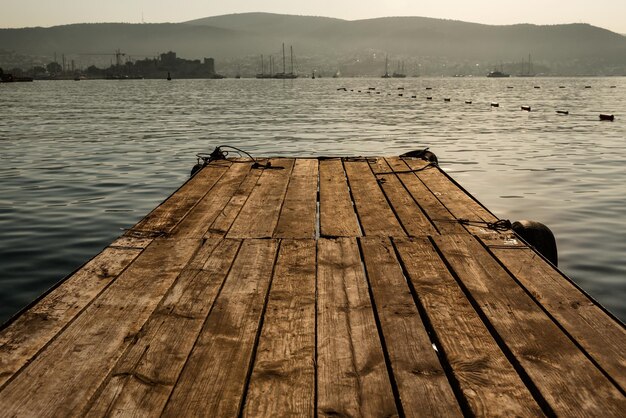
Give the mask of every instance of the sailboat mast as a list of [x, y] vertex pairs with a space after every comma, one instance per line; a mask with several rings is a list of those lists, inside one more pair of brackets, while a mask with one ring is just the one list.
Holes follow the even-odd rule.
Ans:
[[261, 75], [264, 75], [264, 61], [262, 53], [261, 56], [261, 60], [262, 68]]
[[291, 70], [291, 74], [294, 74], [293, 63], [293, 48], [294, 47], [290, 46], [290, 58], [291, 64], [290, 62]]
[[283, 42], [282, 46], [283, 58], [283, 74], [285, 74], [285, 46]]

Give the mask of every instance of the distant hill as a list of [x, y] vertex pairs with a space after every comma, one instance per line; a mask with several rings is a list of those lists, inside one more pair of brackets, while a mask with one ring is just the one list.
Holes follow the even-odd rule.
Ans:
[[[483, 74], [495, 66], [503, 65], [505, 71], [518, 72], [521, 64], [531, 53], [535, 72], [550, 74], [577, 74], [626, 75], [626, 36], [586, 24], [540, 26], [527, 24], [496, 26], [421, 17], [393, 17], [351, 21], [322, 17], [284, 15], [264, 13], [244, 13], [211, 17], [174, 24], [81, 24], [44, 28], [0, 29], [0, 48], [24, 55], [52, 57], [55, 52], [84, 63], [96, 59], [94, 55], [78, 55], [112, 53], [118, 48], [136, 58], [173, 50], [182, 58], [215, 57], [218, 70], [227, 73], [237, 67], [251, 75], [260, 68], [260, 54], [279, 56], [282, 42], [294, 46], [298, 69], [307, 73], [314, 68], [333, 72], [340, 68], [344, 74], [380, 74], [386, 54], [394, 67], [400, 61], [405, 63], [408, 71], [422, 74]], [[0, 66], [7, 67], [6, 56], [0, 53]], [[111, 59], [103, 55], [100, 60]]]

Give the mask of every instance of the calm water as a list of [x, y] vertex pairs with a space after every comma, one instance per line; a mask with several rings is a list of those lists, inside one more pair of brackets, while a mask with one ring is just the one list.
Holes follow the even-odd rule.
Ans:
[[[428, 146], [439, 156], [442, 167], [501, 218], [538, 220], [550, 226], [557, 238], [561, 269], [624, 322], [626, 313], [626, 78], [512, 79], [387, 79], [220, 80], [35, 82], [0, 85], [0, 323], [101, 250], [178, 187], [187, 178], [197, 153], [221, 144], [235, 145], [257, 155], [394, 155]], [[599, 122], [598, 114], [603, 112], [616, 114], [615, 122]], [[383, 94], [366, 94], [367, 87], [377, 87]], [[532, 113], [520, 111], [520, 105], [532, 105]], [[569, 110], [569, 116], [557, 116], [555, 109]], [[490, 108], [491, 101], [500, 102], [500, 108]], [[345, 86], [355, 92], [335, 90]]]

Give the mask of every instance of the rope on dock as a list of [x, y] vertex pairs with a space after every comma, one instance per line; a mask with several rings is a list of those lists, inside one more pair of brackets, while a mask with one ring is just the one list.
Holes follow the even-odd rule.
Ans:
[[[239, 154], [240, 158], [242, 153], [249, 157], [254, 163], [252, 166], [253, 169], [259, 168], [266, 169], [282, 169], [285, 167], [273, 167], [270, 161], [264, 164], [261, 163], [249, 153], [242, 149], [232, 146], [226, 145], [217, 146], [210, 154], [196, 153], [197, 160], [197, 164], [192, 168], [190, 177], [192, 177], [201, 169], [213, 161], [226, 160], [229, 153], [229, 151], [224, 149], [229, 149]], [[247, 163], [247, 161], [230, 161], [236, 163]]]
[[473, 226], [482, 226], [488, 229], [496, 231], [507, 231], [512, 229], [512, 224], [510, 220], [506, 219], [501, 219], [494, 222], [474, 220], [470, 220], [465, 218], [461, 218], [457, 219], [433, 219], [433, 221], [444, 222], [458, 222], [459, 224]]
[[414, 173], [426, 170], [427, 169], [435, 167], [438, 167], [438, 163], [434, 162], [429, 163], [423, 167], [417, 169], [405, 170], [396, 171], [380, 172], [374, 174], [376, 175], [397, 174], [410, 173]]

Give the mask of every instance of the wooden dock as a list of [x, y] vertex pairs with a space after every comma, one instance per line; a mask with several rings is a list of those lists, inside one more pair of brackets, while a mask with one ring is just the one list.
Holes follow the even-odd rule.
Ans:
[[394, 158], [271, 159], [272, 168], [254, 168], [250, 160], [213, 161], [134, 227], [0, 330], [0, 416], [204, 416], [208, 417], [271, 416], [389, 417], [398, 416], [626, 416], [626, 333], [623, 325], [512, 233], [490, 228], [498, 219], [438, 168], [421, 160]]

